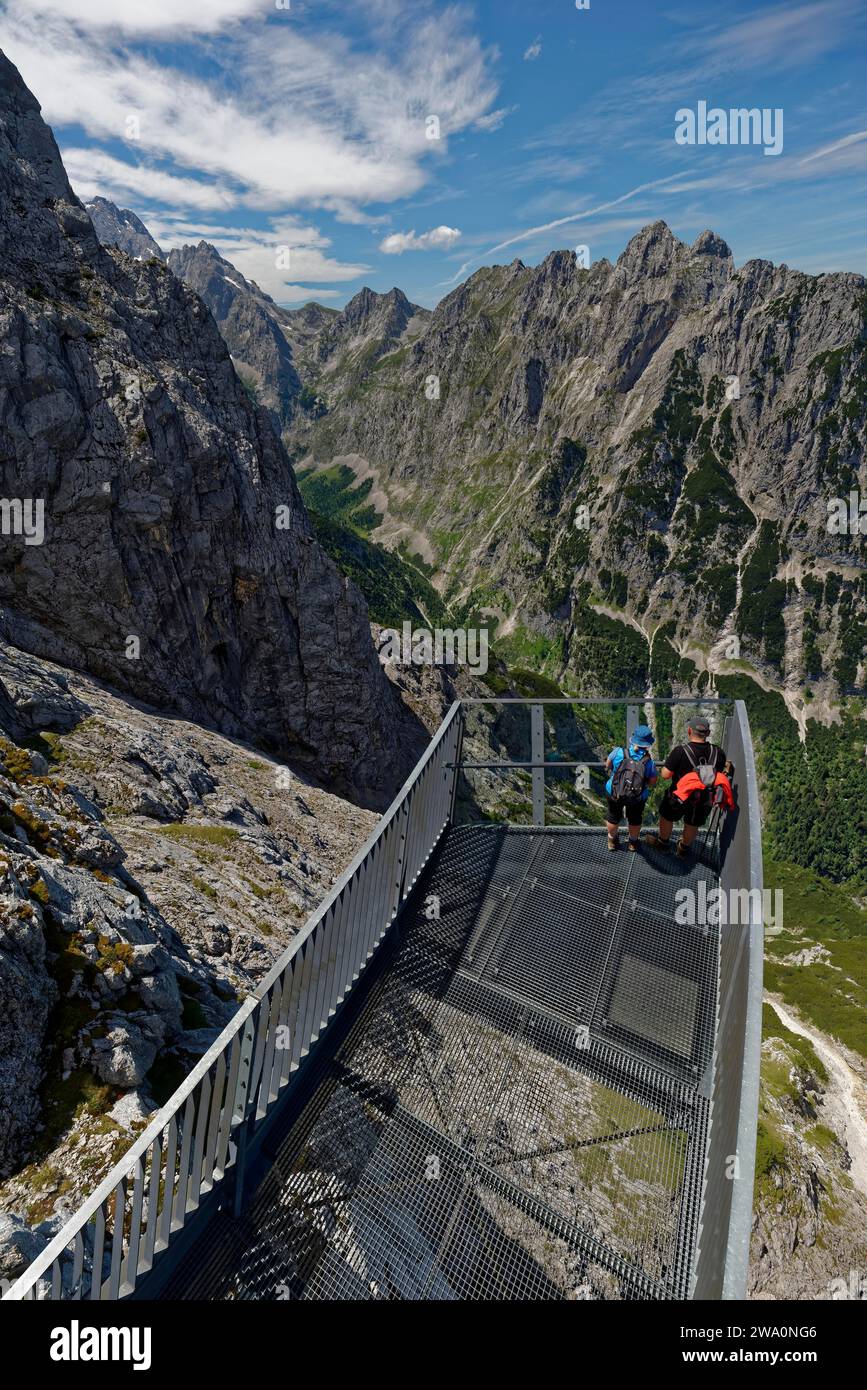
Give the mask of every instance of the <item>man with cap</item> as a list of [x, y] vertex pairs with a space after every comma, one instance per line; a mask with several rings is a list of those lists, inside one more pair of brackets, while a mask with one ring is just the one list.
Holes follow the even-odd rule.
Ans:
[[[660, 851], [667, 853], [674, 822], [683, 819], [682, 835], [677, 845], [678, 857], [687, 858], [699, 828], [705, 824], [713, 803], [714, 785], [728, 764], [723, 748], [709, 742], [710, 724], [705, 717], [694, 717], [687, 728], [687, 742], [672, 749], [661, 770], [662, 779], [671, 784], [667, 789], [659, 809], [659, 833], [646, 837], [646, 844]], [[678, 795], [679, 791], [685, 792], [683, 798]]]
[[614, 748], [605, 760], [609, 776], [605, 786], [608, 799], [608, 850], [618, 849], [619, 826], [625, 810], [628, 827], [628, 847], [631, 852], [637, 851], [644, 808], [651, 789], [658, 779], [657, 770], [649, 751], [655, 741], [652, 731], [647, 725], [637, 725], [627, 746]]

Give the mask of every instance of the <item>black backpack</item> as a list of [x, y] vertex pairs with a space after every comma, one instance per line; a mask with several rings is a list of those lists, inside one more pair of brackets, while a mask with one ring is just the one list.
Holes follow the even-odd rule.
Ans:
[[624, 748], [622, 760], [612, 775], [611, 796], [614, 800], [622, 799], [633, 800], [640, 798], [645, 788], [649, 756], [646, 752], [639, 760], [631, 757], [628, 748]]
[[690, 793], [691, 797], [704, 799], [712, 790], [715, 784], [716, 776], [716, 748], [712, 743], [708, 743], [709, 755], [703, 754], [697, 762], [689, 743], [684, 743], [682, 747], [694, 770], [702, 781], [703, 791], [696, 790]]

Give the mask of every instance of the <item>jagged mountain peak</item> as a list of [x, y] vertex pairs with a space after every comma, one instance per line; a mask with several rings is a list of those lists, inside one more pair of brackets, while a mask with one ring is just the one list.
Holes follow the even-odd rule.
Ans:
[[633, 236], [617, 260], [616, 265], [618, 272], [628, 272], [630, 278], [658, 276], [667, 273], [673, 263], [688, 248], [672, 232], [665, 221], [658, 220], [645, 226]]
[[353, 327], [363, 325], [372, 317], [395, 316], [402, 317], [407, 321], [419, 308], [412, 304], [402, 290], [396, 287], [386, 292], [377, 292], [365, 286], [352, 297], [340, 313], [340, 318], [344, 323]]
[[710, 229], [706, 229], [696, 239], [691, 248], [692, 253], [717, 257], [721, 259], [732, 259], [731, 249], [725, 241]]
[[138, 259], [154, 256], [163, 261], [167, 258], [165, 254], [142, 220], [132, 210], [119, 208], [112, 202], [100, 195], [84, 204], [102, 245], [114, 245]]
[[100, 246], [92, 222], [71, 189], [53, 133], [42, 119], [40, 106], [11, 62], [0, 51], [0, 235], [1, 269], [5, 274], [32, 271], [37, 281], [41, 267], [47, 262], [56, 273], [74, 273], [82, 259], [99, 260]]

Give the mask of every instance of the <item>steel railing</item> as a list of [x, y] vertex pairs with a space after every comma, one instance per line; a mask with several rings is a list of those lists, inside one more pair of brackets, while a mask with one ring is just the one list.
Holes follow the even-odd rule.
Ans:
[[720, 885], [727, 903], [738, 902], [737, 920], [720, 924], [718, 1002], [707, 1152], [692, 1296], [696, 1299], [744, 1299], [746, 1292], [751, 1227], [760, 1077], [763, 964], [763, 879], [760, 802], [749, 721], [744, 703], [738, 700], [726, 728], [725, 745], [736, 769], [735, 788], [738, 815], [726, 817]]
[[456, 701], [398, 796], [326, 899], [163, 1108], [87, 1200], [5, 1295], [6, 1300], [61, 1299], [116, 1299], [129, 1296], [198, 1209], [204, 1197], [235, 1168], [252, 1132], [261, 1124], [375, 952], [434, 849], [450, 818], [461, 727], [460, 705]]

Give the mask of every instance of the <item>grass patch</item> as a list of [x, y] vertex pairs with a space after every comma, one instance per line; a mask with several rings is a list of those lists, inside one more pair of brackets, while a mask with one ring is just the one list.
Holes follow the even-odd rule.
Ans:
[[158, 828], [157, 833], [165, 835], [178, 841], [198, 844], [215, 845], [227, 849], [238, 837], [238, 831], [230, 827], [218, 826], [191, 825], [184, 823], [169, 823]]

